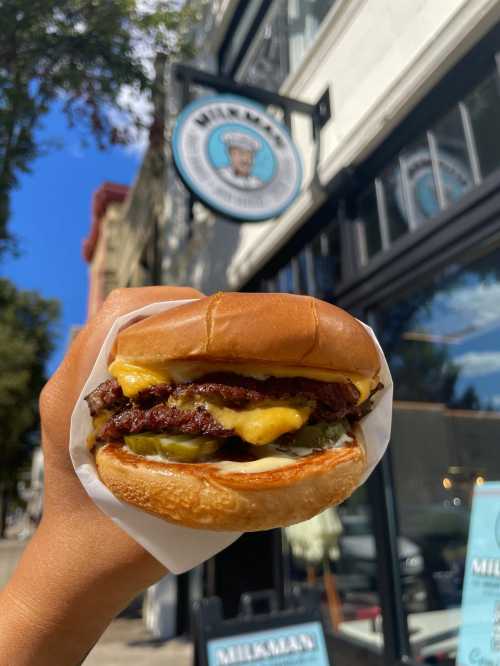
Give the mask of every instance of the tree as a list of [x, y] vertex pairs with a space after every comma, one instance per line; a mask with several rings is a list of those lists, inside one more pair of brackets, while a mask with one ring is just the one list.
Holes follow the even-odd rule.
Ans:
[[178, 0], [158, 0], [147, 3], [132, 0], [0, 0], [0, 11], [2, 18], [2, 38], [0, 42], [0, 251], [12, 246], [13, 239], [7, 227], [11, 190], [18, 185], [19, 173], [29, 171], [31, 162], [47, 148], [37, 143], [35, 132], [54, 100], [60, 99], [70, 125], [89, 130], [101, 148], [130, 139], [131, 131], [150, 123], [157, 133], [154, 119], [145, 119], [134, 112], [131, 104], [124, 99], [123, 90], [129, 90], [129, 99], [144, 93], [152, 95], [154, 91], [154, 72], [153, 61], [158, 54], [165, 60], [189, 57], [192, 51], [188, 27], [197, 16], [194, 2], [182, 5]]
[[463, 409], [477, 411], [481, 409], [481, 402], [476, 390], [471, 384], [463, 391], [462, 395], [455, 399], [452, 404], [452, 408], [459, 409]]
[[37, 292], [17, 290], [15, 286], [7, 280], [0, 278], [0, 539], [4, 532], [6, 512], [8, 501], [16, 489], [17, 470], [28, 461], [38, 427], [38, 396], [45, 381], [45, 365], [54, 347], [54, 326], [59, 314], [59, 306], [56, 301], [43, 299]]

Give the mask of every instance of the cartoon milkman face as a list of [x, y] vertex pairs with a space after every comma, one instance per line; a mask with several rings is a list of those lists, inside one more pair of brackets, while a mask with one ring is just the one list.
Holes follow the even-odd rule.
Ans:
[[223, 137], [223, 141], [226, 147], [227, 153], [230, 161], [229, 165], [224, 167], [219, 170], [220, 175], [228, 182], [238, 187], [246, 189], [253, 189], [262, 185], [262, 181], [252, 174], [256, 154], [261, 147], [259, 141], [242, 132], [228, 132]]

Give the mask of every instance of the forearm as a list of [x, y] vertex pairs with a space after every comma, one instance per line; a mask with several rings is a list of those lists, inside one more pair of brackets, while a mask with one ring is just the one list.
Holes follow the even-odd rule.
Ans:
[[[12, 666], [45, 665], [75, 666], [81, 662], [113, 618], [123, 609], [140, 590], [153, 582], [166, 571], [144, 552], [144, 573], [131, 580], [125, 573], [131, 562], [122, 562], [118, 567], [112, 560], [113, 545], [94, 543], [90, 540], [92, 531], [90, 526], [77, 536], [68, 524], [61, 530], [52, 520], [49, 526], [42, 524], [28, 546], [11, 580], [0, 595], [0, 663]], [[117, 548], [125, 535], [116, 527], [111, 525], [110, 540], [114, 535]], [[137, 557], [138, 567], [142, 556]]]

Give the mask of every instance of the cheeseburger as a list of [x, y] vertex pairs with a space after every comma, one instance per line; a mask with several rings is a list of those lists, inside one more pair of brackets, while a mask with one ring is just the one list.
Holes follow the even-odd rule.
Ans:
[[325, 508], [345, 500], [358, 485], [366, 467], [366, 454], [357, 422], [372, 409], [372, 398], [379, 388], [379, 355], [371, 337], [358, 321], [339, 308], [311, 297], [286, 294], [221, 293], [185, 304], [135, 323], [118, 333], [109, 367], [110, 378], [86, 397], [94, 425], [88, 444], [93, 450], [100, 478], [116, 497], [171, 522], [195, 528], [236, 531], [254, 531], [292, 524], [309, 518]]

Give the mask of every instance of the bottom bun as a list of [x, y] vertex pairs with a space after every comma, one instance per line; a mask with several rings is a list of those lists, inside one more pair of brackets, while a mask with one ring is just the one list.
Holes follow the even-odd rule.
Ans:
[[120, 444], [108, 444], [96, 450], [96, 463], [100, 478], [117, 498], [173, 523], [193, 528], [221, 531], [256, 531], [287, 526], [310, 518], [326, 508], [340, 503], [350, 496], [359, 484], [366, 465], [366, 455], [358, 432], [354, 441], [343, 447], [315, 453], [272, 471], [246, 473], [221, 471], [214, 463], [174, 463], [148, 460], [125, 449]]

